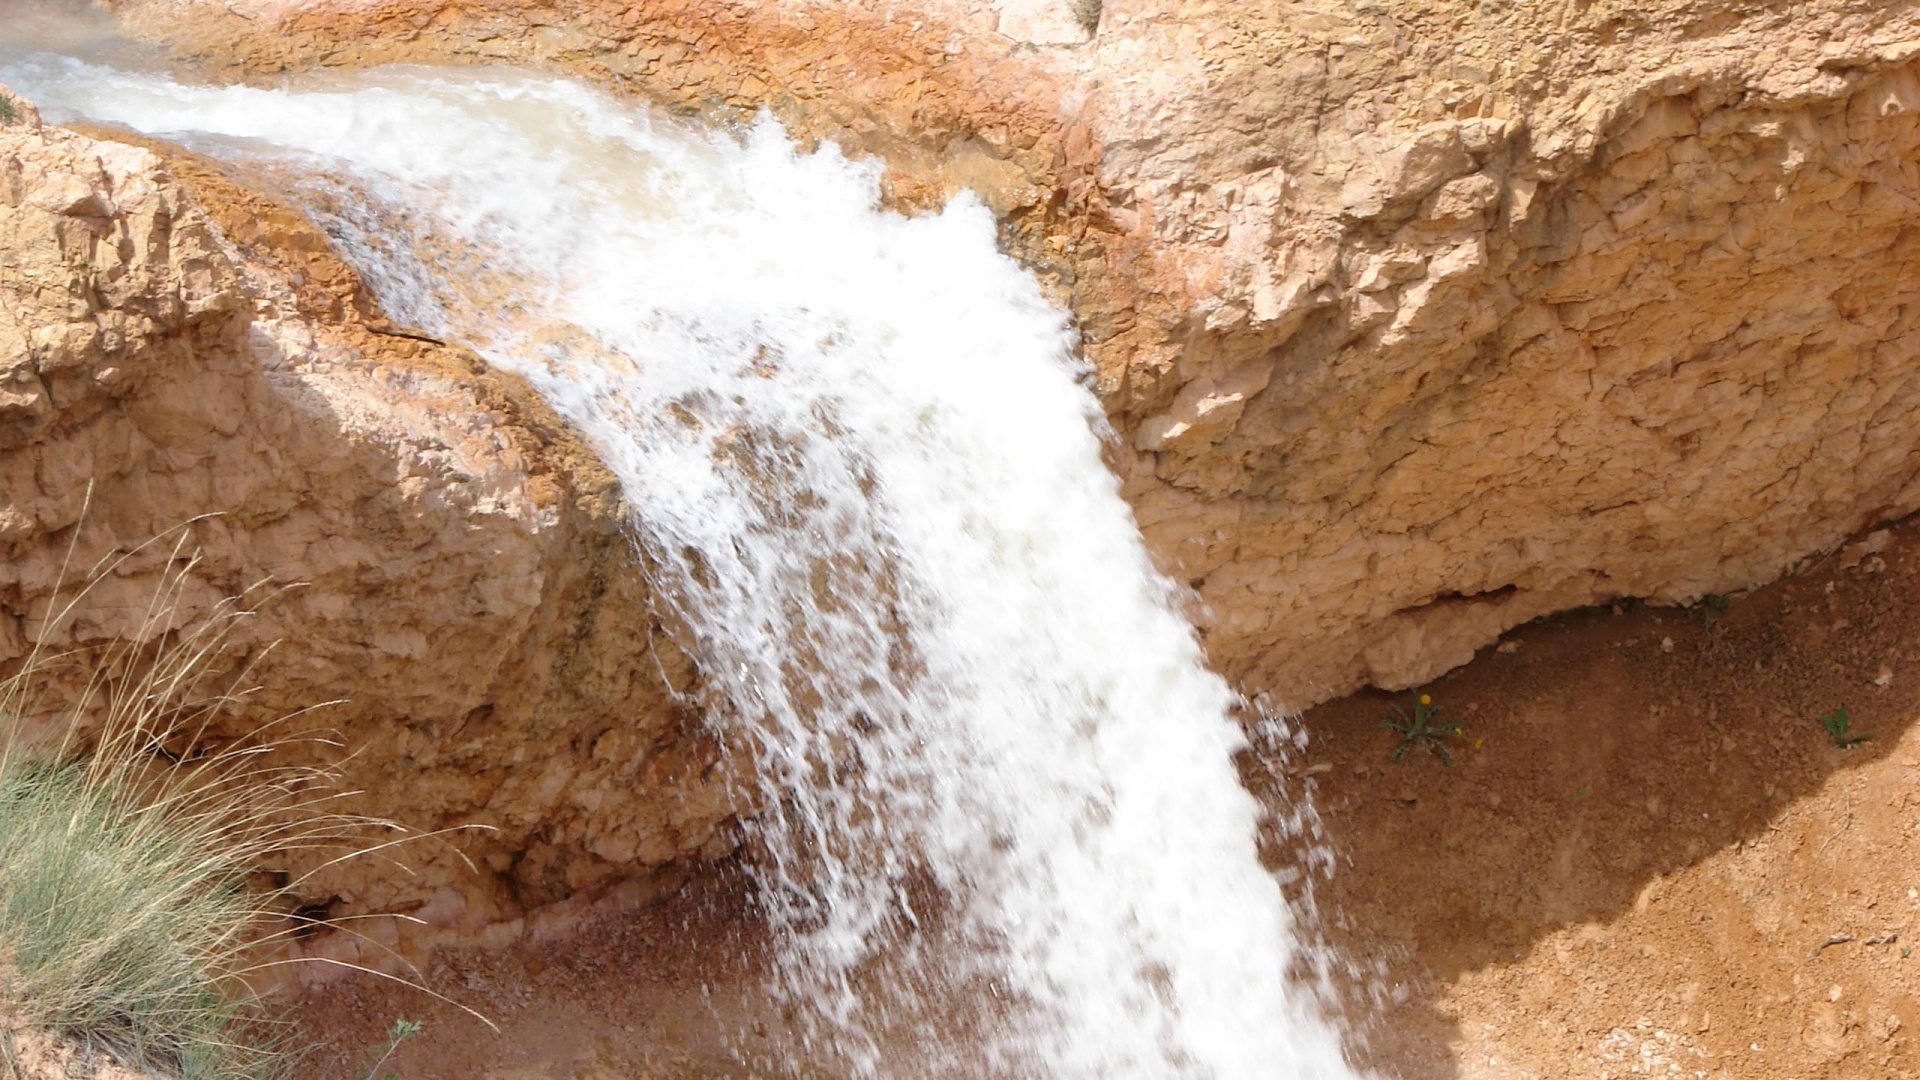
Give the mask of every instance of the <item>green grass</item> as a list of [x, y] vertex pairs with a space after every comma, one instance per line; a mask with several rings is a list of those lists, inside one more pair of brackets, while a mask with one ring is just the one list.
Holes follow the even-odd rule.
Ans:
[[244, 998], [222, 986], [221, 970], [245, 943], [243, 932], [254, 923], [255, 902], [218, 846], [191, 825], [160, 814], [131, 813], [117, 783], [99, 784], [74, 766], [41, 767], [14, 761], [0, 777], [0, 938], [9, 950], [5, 995], [13, 1010], [66, 1037], [104, 1047], [126, 1062], [192, 1079], [262, 1076], [274, 1054], [248, 1044], [241, 1031], [247, 1018]]
[[[245, 721], [237, 708], [252, 691], [254, 667], [268, 650], [235, 647], [232, 632], [285, 589], [262, 585], [221, 602], [187, 628], [176, 628], [198, 560], [183, 552], [189, 521], [168, 534], [178, 537], [147, 608], [123, 639], [106, 648], [61, 656], [46, 656], [37, 645], [16, 675], [0, 681], [0, 1021], [33, 1025], [133, 1066], [184, 1080], [268, 1080], [288, 1075], [294, 1063], [253, 994], [248, 976], [291, 963], [342, 965], [407, 986], [494, 1026], [486, 1017], [407, 978], [319, 957], [267, 959], [263, 947], [312, 929], [312, 922], [287, 917], [311, 876], [352, 858], [389, 854], [402, 845], [482, 825], [413, 834], [390, 822], [334, 811], [335, 802], [350, 795], [332, 764], [342, 757], [330, 733], [296, 729], [313, 708], [261, 722]], [[91, 583], [52, 609], [40, 638], [69, 622], [92, 588]], [[92, 567], [90, 583], [117, 574], [161, 538]], [[38, 700], [42, 683], [84, 687], [51, 707]], [[341, 918], [324, 924], [405, 962]], [[260, 872], [286, 866], [292, 855], [313, 867], [298, 876]]]
[[[0, 688], [0, 1011], [137, 1067], [187, 1080], [256, 1080], [287, 1075], [289, 1058], [258, 1037], [265, 1026], [245, 977], [287, 961], [263, 961], [258, 946], [292, 930], [281, 917], [288, 889], [248, 888], [248, 874], [297, 850], [354, 851], [369, 828], [392, 827], [326, 810], [342, 793], [331, 770], [280, 764], [272, 752], [330, 739], [310, 733], [286, 734], [292, 716], [251, 728], [242, 739], [224, 735], [252, 665], [238, 662], [228, 638], [262, 598], [233, 598], [186, 632], [169, 629], [194, 562], [176, 554], [139, 626], [123, 643], [92, 654], [49, 658], [37, 652]], [[41, 709], [34, 689], [57, 671], [75, 674], [87, 687], [79, 701]], [[55, 616], [58, 623], [75, 610], [77, 596]]]

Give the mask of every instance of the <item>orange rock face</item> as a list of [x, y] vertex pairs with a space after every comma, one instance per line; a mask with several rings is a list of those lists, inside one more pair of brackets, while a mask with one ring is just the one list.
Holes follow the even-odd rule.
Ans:
[[1566, 6], [1531, 0], [1493, 7], [1450, 0], [1380, 6], [1109, 0], [1101, 7], [1037, 0], [811, 3], [375, 0], [318, 4], [120, 0], [122, 22], [239, 74], [399, 59], [516, 61], [567, 70], [717, 116], [767, 106], [797, 130], [887, 158], [904, 205], [972, 187], [1004, 216], [1008, 240], [1076, 312], [1122, 445], [1114, 460], [1153, 548], [1198, 594], [1210, 653], [1242, 685], [1302, 706], [1368, 683], [1407, 686], [1461, 662], [1503, 629], [1551, 611], [1628, 595], [1677, 602], [1766, 580], [1863, 525], [1919, 507], [1915, 375], [1916, 80], [1920, 18], [1908, 10], [1824, 0], [1762, 10], [1724, 0]]

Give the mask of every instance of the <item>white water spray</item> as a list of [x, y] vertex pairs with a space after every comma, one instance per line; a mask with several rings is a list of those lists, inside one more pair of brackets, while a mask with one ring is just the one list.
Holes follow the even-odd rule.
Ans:
[[970, 199], [922, 218], [877, 211], [878, 172], [830, 152], [799, 155], [770, 120], [737, 139], [683, 129], [572, 83], [529, 76], [396, 70], [275, 90], [205, 87], [39, 55], [0, 64], [0, 75], [58, 115], [84, 115], [154, 132], [196, 132], [213, 152], [290, 159], [333, 180], [334, 230], [398, 317], [475, 344], [494, 364], [526, 374], [591, 440], [625, 485], [638, 535], [714, 689], [712, 708], [754, 746], [763, 793], [761, 882], [784, 950], [781, 979], [817, 1052], [873, 1076], [1346, 1078], [1335, 1038], [1285, 977], [1294, 949], [1287, 905], [1255, 854], [1256, 809], [1229, 760], [1242, 743], [1230, 690], [1210, 672], [1098, 454], [1101, 419], [1064, 321], [1020, 267], [996, 251], [992, 218]]

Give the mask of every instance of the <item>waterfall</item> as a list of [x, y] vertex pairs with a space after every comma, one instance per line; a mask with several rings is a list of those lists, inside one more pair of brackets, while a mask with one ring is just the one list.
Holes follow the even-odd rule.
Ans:
[[918, 217], [880, 210], [878, 166], [796, 149], [771, 119], [732, 134], [696, 129], [566, 80], [511, 73], [404, 69], [299, 78], [278, 89], [202, 86], [41, 53], [0, 58], [0, 78], [40, 101], [51, 118], [84, 116], [178, 137], [213, 155], [284, 168], [397, 318], [475, 346], [492, 364], [524, 375], [588, 438], [625, 487], [635, 535], [710, 687], [704, 706], [754, 764], [753, 863], [781, 953], [776, 976], [807, 1050], [864, 1076], [1348, 1078], [1335, 1036], [1286, 973], [1297, 949], [1287, 904], [1255, 853], [1258, 808], [1231, 763], [1243, 741], [1230, 688], [1210, 670], [1100, 456], [1104, 425], [1068, 321], [997, 244], [992, 216], [969, 197]]

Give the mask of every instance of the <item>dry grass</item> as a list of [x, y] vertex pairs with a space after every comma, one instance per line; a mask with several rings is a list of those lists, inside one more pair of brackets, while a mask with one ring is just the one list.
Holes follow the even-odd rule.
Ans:
[[[177, 549], [137, 629], [101, 654], [49, 657], [36, 652], [0, 689], [0, 899], [0, 1008], [77, 1044], [104, 1050], [129, 1065], [191, 1080], [237, 1080], [285, 1075], [288, 1057], [258, 1039], [261, 1027], [245, 977], [272, 962], [258, 960], [261, 942], [288, 931], [279, 901], [303, 879], [264, 891], [247, 886], [248, 873], [300, 851], [324, 865], [401, 842], [394, 826], [332, 811], [345, 792], [332, 769], [275, 764], [304, 757], [337, 760], [339, 754], [283, 753], [304, 743], [333, 744], [323, 733], [295, 731], [297, 714], [254, 728], [241, 740], [222, 737], [254, 664], [238, 662], [232, 632], [272, 593], [264, 588], [227, 601], [189, 631], [170, 630], [195, 562]], [[50, 672], [81, 664], [85, 693], [53, 710], [39, 708], [34, 689]], [[50, 745], [34, 746], [24, 736], [29, 725], [62, 733]], [[84, 588], [55, 617], [68, 617], [86, 594]]]

